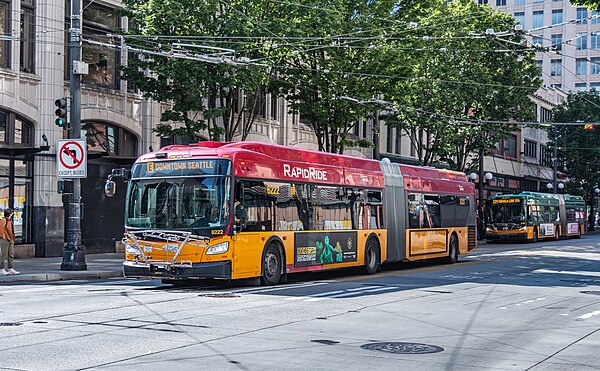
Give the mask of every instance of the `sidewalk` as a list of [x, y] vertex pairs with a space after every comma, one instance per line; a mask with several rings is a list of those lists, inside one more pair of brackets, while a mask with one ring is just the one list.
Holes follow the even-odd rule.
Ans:
[[14, 268], [21, 273], [17, 275], [12, 275], [0, 276], [0, 283], [28, 282], [33, 281], [81, 280], [100, 279], [119, 277], [123, 277], [122, 264], [125, 258], [124, 253], [106, 253], [104, 254], [94, 254], [86, 255], [87, 270], [83, 271], [64, 271], [60, 270], [62, 261], [62, 257], [43, 258], [17, 259], [14, 262]]

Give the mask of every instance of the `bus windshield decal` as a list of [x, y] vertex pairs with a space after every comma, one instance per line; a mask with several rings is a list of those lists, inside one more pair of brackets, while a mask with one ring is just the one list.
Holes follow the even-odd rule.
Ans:
[[314, 180], [327, 180], [327, 172], [323, 170], [319, 170], [313, 167], [304, 168], [300, 167], [293, 167], [288, 164], [283, 164], [283, 170], [284, 176], [295, 178], [300, 178]]

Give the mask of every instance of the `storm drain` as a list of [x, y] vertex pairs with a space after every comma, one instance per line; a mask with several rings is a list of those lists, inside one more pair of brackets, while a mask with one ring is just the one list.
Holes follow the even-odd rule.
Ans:
[[6, 326], [4, 327], [15, 326], [19, 326], [23, 324], [19, 322], [2, 322], [4, 323], [0, 323], [0, 326]]
[[320, 340], [311, 340], [311, 342], [316, 343], [324, 344], [325, 345], [332, 345], [341, 343], [339, 341], [323, 339], [318, 339]]
[[207, 293], [206, 294], [202, 294], [198, 295], [201, 297], [216, 298], [236, 298], [241, 296], [241, 295], [233, 293]]
[[600, 291], [580, 291], [580, 293], [594, 295], [600, 295]]
[[380, 343], [372, 343], [361, 345], [361, 348], [366, 350], [377, 351], [396, 354], [420, 354], [435, 353], [444, 351], [444, 348], [438, 346], [426, 344], [418, 343], [396, 342], [382, 342]]

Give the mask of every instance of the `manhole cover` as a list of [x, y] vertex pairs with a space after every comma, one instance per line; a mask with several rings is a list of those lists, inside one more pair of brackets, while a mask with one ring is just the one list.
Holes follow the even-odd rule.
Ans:
[[208, 293], [206, 294], [202, 294], [198, 295], [201, 297], [218, 298], [233, 298], [240, 297], [240, 295], [239, 294], [231, 293]]
[[3, 322], [5, 323], [0, 323], [0, 326], [19, 326], [23, 324], [19, 322]]
[[378, 351], [397, 354], [418, 354], [435, 353], [444, 351], [444, 348], [438, 346], [426, 344], [417, 343], [395, 342], [383, 342], [381, 343], [373, 343], [362, 345], [361, 344], [361, 348], [373, 351]]
[[580, 293], [594, 295], [600, 295], [600, 291], [580, 291]]
[[318, 339], [320, 340], [311, 340], [311, 342], [315, 343], [319, 343], [327, 345], [332, 345], [341, 343], [339, 341], [323, 339]]

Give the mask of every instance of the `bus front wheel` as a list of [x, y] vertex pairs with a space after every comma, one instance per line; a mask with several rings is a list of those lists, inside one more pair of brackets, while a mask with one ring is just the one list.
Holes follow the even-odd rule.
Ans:
[[452, 235], [449, 242], [449, 254], [446, 260], [448, 264], [453, 264], [457, 262], [458, 262], [459, 256], [458, 240], [456, 236], [457, 235]]
[[379, 267], [379, 247], [373, 239], [370, 239], [367, 243], [365, 250], [365, 255], [364, 259], [365, 263], [365, 270], [367, 274], [375, 274]]
[[281, 277], [282, 267], [282, 261], [280, 249], [275, 244], [271, 243], [267, 247], [263, 255], [262, 274], [261, 278], [264, 285], [270, 285], [268, 286], [277, 285], [279, 282]]

